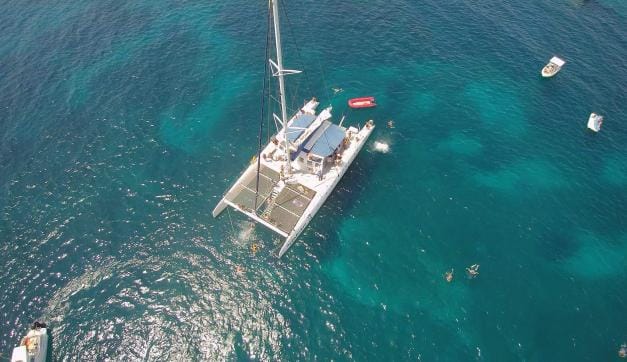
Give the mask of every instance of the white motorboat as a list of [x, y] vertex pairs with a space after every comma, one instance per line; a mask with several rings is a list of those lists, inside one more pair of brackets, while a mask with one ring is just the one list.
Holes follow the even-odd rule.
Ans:
[[47, 328], [45, 323], [35, 322], [26, 335], [21, 341], [20, 346], [14, 348], [12, 353], [11, 362], [45, 362], [46, 359], [48, 340]]
[[548, 78], [553, 76], [558, 73], [561, 69], [565, 62], [564, 60], [556, 56], [553, 56], [550, 60], [543, 68], [541, 72], [541, 73], [544, 78]]
[[273, 115], [278, 130], [280, 124], [281, 128], [260, 151], [243, 173], [216, 206], [212, 214], [216, 218], [228, 205], [285, 238], [279, 253], [279, 258], [288, 250], [318, 211], [365, 144], [375, 127], [372, 119], [360, 127], [345, 127], [331, 122], [331, 106], [317, 113], [318, 101], [314, 97], [306, 103], [289, 119], [286, 110], [284, 75], [300, 73], [300, 71], [284, 69], [280, 37], [278, 0], [271, 0], [271, 13], [273, 20], [276, 51], [276, 62], [270, 59], [268, 65], [272, 71], [272, 75], [278, 79], [281, 116]]
[[593, 113], [590, 114], [587, 125], [587, 128], [595, 132], [599, 132], [601, 128], [603, 121], [603, 117], [593, 112]]

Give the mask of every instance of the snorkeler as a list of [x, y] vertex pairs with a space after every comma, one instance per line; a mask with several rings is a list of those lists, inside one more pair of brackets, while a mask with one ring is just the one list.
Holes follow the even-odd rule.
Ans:
[[479, 275], [478, 268], [479, 270], [479, 266], [478, 264], [474, 264], [467, 268], [466, 267], [467, 274], [470, 279], [472, 279]]
[[454, 269], [450, 269], [452, 270], [446, 272], [444, 275], [445, 280], [449, 283], [452, 282], [454, 275]]

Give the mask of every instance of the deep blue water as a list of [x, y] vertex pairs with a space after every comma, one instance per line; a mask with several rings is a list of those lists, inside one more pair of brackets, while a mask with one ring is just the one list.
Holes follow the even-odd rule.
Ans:
[[[306, 70], [287, 81], [291, 109], [314, 94], [354, 125], [371, 118], [380, 126], [328, 201], [284, 259], [277, 260], [278, 237], [259, 227], [249, 234], [249, 223], [233, 211], [213, 220], [211, 210], [256, 151], [263, 69], [266, 5], [263, 1], [2, 1], [0, 15], [0, 248], [4, 260], [0, 273], [0, 359], [6, 359], [32, 320], [46, 320], [52, 328], [54, 360], [248, 360], [615, 361], [620, 344], [627, 341], [627, 2], [619, 0], [496, 1], [287, 1], [284, 27], [286, 67]], [[554, 79], [540, 79], [539, 70], [554, 53], [568, 62]], [[351, 112], [345, 105], [348, 97], [376, 95], [378, 108]], [[592, 111], [605, 115], [603, 130], [594, 135], [584, 128]], [[465, 266], [480, 263], [480, 275], [471, 281], [463, 276]], [[375, 152], [373, 141], [389, 143], [390, 153]], [[455, 281], [447, 284], [441, 275], [454, 267]], [[384, 127], [388, 119], [396, 121], [394, 130]], [[345, 89], [334, 97], [331, 87]]]

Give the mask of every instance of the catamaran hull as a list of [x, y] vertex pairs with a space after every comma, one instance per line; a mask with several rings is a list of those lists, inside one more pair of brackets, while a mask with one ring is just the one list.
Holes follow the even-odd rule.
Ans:
[[375, 127], [374, 125], [368, 127], [364, 127], [359, 134], [359, 140], [355, 145], [354, 152], [351, 153], [336, 177], [323, 192], [317, 194], [300, 220], [299, 220], [294, 229], [289, 235], [281, 248], [279, 252], [279, 258], [283, 256], [286, 253], [310, 222], [335, 188], [337, 184], [348, 169], [367, 141]]
[[221, 214], [227, 206], [228, 206], [224, 200], [225, 199], [221, 199], [221, 201], [217, 204], [212, 213], [212, 215], [214, 218]]

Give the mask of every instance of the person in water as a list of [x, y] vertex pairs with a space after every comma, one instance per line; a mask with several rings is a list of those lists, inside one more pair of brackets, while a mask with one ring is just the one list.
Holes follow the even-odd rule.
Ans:
[[620, 348], [618, 352], [618, 356], [621, 358], [627, 358], [627, 343], [623, 343]]
[[394, 123], [394, 121], [393, 120], [389, 120], [387, 123], [387, 127], [390, 128], [395, 128]]
[[467, 274], [470, 279], [472, 279], [479, 275], [478, 268], [479, 270], [479, 266], [478, 264], [474, 264], [467, 268], [466, 267]]
[[449, 283], [452, 282], [454, 275], [454, 269], [450, 269], [452, 270], [446, 272], [444, 275], [445, 280]]

